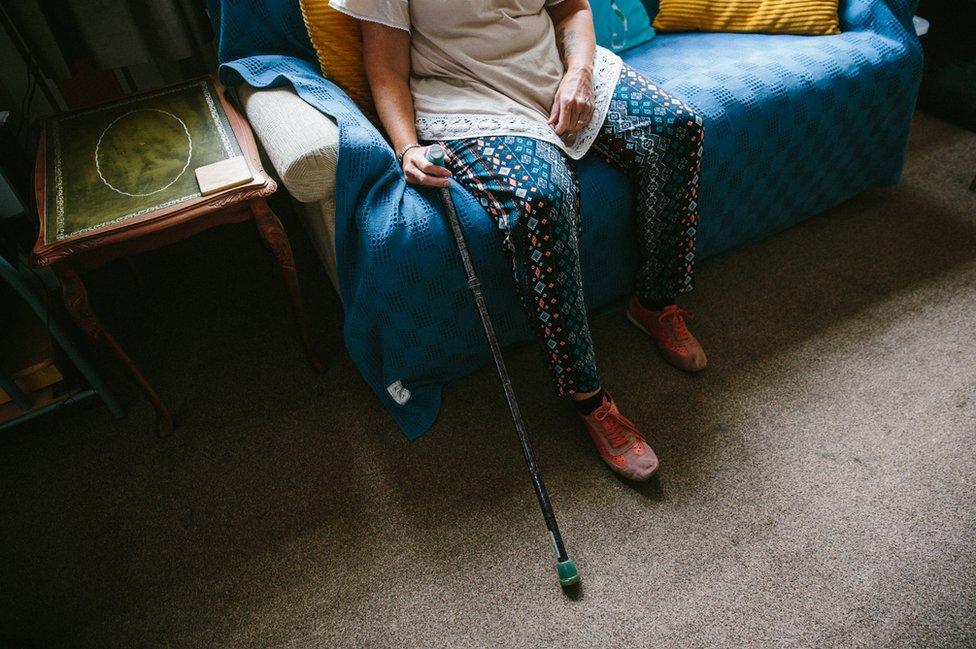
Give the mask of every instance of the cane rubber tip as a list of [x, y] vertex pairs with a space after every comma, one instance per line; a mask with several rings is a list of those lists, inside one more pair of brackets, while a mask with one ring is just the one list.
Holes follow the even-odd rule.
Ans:
[[557, 563], [557, 572], [560, 584], [563, 588], [567, 588], [576, 585], [580, 582], [580, 577], [578, 569], [576, 565], [572, 559], [567, 559]]

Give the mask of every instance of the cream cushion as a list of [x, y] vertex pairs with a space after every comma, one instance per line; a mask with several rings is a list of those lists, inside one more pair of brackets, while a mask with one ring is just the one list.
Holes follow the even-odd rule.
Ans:
[[273, 168], [289, 193], [300, 202], [299, 213], [312, 239], [314, 245], [334, 285], [338, 288], [335, 239], [335, 212], [334, 195], [339, 145], [339, 131], [334, 121], [306, 103], [289, 87], [256, 89], [243, 84], [238, 90], [238, 96], [256, 137]]
[[256, 136], [282, 181], [292, 196], [302, 202], [316, 202], [334, 194], [338, 154], [339, 132], [336, 123], [298, 97], [290, 86], [257, 90], [243, 84], [238, 90], [239, 97]]

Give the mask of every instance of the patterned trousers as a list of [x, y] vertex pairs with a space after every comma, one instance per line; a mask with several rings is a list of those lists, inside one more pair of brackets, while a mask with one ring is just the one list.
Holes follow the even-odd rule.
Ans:
[[[584, 301], [579, 260], [580, 203], [578, 185], [569, 158], [554, 144], [522, 136], [486, 136], [442, 142], [454, 179], [467, 188], [506, 233], [504, 247], [512, 262], [517, 286], [532, 326], [545, 345], [557, 392], [563, 396], [600, 388]], [[645, 303], [668, 302], [692, 288], [699, 176], [703, 136], [702, 120], [689, 105], [677, 100], [625, 65], [613, 95], [609, 110], [593, 148], [611, 164], [626, 172], [635, 188], [636, 231], [641, 263], [635, 282], [636, 295]]]

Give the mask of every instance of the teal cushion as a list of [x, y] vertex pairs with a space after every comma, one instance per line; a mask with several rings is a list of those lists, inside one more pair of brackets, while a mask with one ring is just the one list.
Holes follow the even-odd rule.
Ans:
[[655, 35], [647, 10], [641, 0], [589, 0], [593, 16], [597, 43], [615, 52], [619, 52], [651, 40]]

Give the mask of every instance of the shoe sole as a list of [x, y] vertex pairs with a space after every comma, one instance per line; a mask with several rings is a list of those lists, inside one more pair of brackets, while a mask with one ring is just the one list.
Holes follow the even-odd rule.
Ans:
[[[667, 357], [655, 341], [655, 346], [658, 350], [659, 354], [671, 365], [676, 368], [687, 373], [694, 374], [703, 371], [705, 367], [698, 369], [687, 369], [676, 366]], [[626, 317], [630, 322], [654, 341], [654, 339], [648, 331], [631, 313], [628, 308], [626, 312]]]
[[655, 465], [653, 470], [645, 476], [641, 477], [637, 477], [626, 474], [604, 457], [598, 452], [600, 458], [613, 473], [620, 477], [633, 482], [645, 482], [654, 476], [657, 472], [660, 466], [660, 461]]
[[656, 475], [660, 465], [658, 463], [651, 472], [645, 476], [640, 478], [633, 477], [627, 476], [622, 476], [633, 482], [645, 482], [649, 480]]

